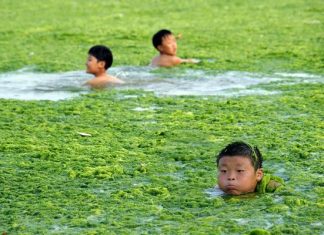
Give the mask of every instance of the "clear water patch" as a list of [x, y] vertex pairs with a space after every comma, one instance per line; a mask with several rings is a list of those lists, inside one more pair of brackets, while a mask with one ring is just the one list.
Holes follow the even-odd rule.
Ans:
[[[181, 69], [177, 68], [169, 69], [159, 69], [146, 66], [122, 66], [110, 68], [109, 73], [124, 80], [127, 84], [115, 88], [121, 90], [132, 90], [137, 89], [154, 92], [158, 96], [184, 96], [188, 95], [193, 96], [238, 96], [255, 94], [264, 95], [274, 94], [278, 91], [264, 89], [265, 85], [273, 83], [284, 84], [309, 83], [323, 83], [323, 76], [304, 73], [281, 73], [267, 74], [232, 71], [221, 73], [216, 71], [208, 70]], [[77, 71], [57, 73], [42, 73], [36, 72], [29, 68], [25, 68], [17, 71], [0, 74], [0, 98], [10, 99], [31, 100], [60, 100], [73, 98], [92, 91], [83, 84], [93, 76], [88, 74], [83, 71]]]

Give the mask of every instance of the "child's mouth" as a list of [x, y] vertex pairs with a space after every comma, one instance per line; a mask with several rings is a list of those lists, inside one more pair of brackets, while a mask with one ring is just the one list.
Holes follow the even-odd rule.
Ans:
[[229, 190], [236, 190], [236, 186], [232, 185], [228, 185], [227, 188]]

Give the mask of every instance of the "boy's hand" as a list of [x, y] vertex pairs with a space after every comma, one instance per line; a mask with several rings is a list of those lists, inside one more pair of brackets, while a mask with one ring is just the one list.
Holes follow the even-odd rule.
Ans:
[[198, 59], [188, 59], [190, 63], [192, 63], [196, 64], [200, 62], [200, 60]]
[[177, 40], [182, 38], [182, 33], [180, 33], [175, 37]]
[[200, 62], [200, 60], [196, 59], [181, 59], [181, 63], [192, 63], [196, 64]]

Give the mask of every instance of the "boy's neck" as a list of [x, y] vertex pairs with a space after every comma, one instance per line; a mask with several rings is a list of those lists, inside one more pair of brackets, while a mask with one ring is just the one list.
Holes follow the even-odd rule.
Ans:
[[97, 73], [92, 74], [97, 78], [98, 77], [106, 77], [108, 75], [106, 69], [105, 71], [101, 71]]
[[160, 52], [159, 56], [167, 56], [172, 57], [177, 55], [171, 55], [161, 52]]

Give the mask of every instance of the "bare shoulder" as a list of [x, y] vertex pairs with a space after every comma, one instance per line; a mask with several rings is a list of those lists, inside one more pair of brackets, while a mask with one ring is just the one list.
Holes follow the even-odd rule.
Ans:
[[83, 84], [88, 86], [92, 86], [96, 83], [93, 81], [95, 79], [92, 79], [87, 81]]
[[182, 59], [176, 56], [172, 56], [171, 60], [173, 64], [173, 65], [177, 65], [181, 63], [182, 63]]
[[118, 85], [126, 83], [122, 80], [118, 78], [108, 75], [105, 76], [100, 77], [96, 77], [86, 82], [85, 85], [87, 85], [91, 87], [92, 88], [99, 89], [104, 88], [110, 85]]
[[156, 56], [152, 59], [152, 60], [150, 65], [153, 66], [160, 66], [159, 63], [160, 59], [160, 55]]
[[179, 57], [175, 56], [164, 55], [160, 55], [155, 57], [152, 59], [151, 65], [154, 66], [167, 67], [171, 67], [179, 64], [183, 62], [182, 61]]
[[112, 76], [108, 76], [108, 78], [107, 82], [113, 84], [123, 84], [126, 82], [116, 77]]

